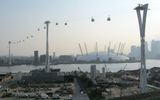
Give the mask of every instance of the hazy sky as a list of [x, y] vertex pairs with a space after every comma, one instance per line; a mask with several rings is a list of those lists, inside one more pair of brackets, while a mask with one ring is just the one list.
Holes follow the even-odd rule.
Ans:
[[[148, 11], [147, 19], [146, 32], [146, 40], [150, 41], [153, 39], [160, 39], [160, 4], [160, 0], [0, 0], [0, 55], [8, 55], [8, 41], [19, 41], [25, 40], [25, 42], [17, 44], [13, 44], [11, 51], [13, 55], [27, 55], [32, 56], [34, 50], [39, 50], [40, 54], [45, 53], [45, 41], [46, 36], [44, 28], [44, 21], [49, 20], [52, 22], [49, 26], [49, 47], [51, 54], [54, 50], [57, 55], [64, 54], [81, 54], [77, 43], [81, 43], [83, 51], [85, 52], [84, 45], [85, 41], [89, 52], [93, 52], [95, 49], [95, 43], [98, 42], [98, 47], [100, 51], [104, 51], [104, 45], [108, 45], [110, 40], [112, 49], [116, 43], [117, 47], [117, 50], [119, 42], [126, 43], [125, 51], [126, 53], [130, 50], [130, 46], [134, 44], [137, 45], [140, 43], [138, 22], [136, 12], [133, 8], [134, 8], [140, 3], [149, 3], [149, 8], [152, 9]], [[92, 17], [96, 18], [94, 24], [90, 21]], [[35, 36], [31, 39], [26, 39], [26, 37], [31, 35]], [[111, 22], [107, 22], [108, 14], [111, 18]], [[66, 27], [63, 22], [67, 22], [68, 24]], [[57, 27], [55, 24], [57, 21], [59, 24]], [[38, 27], [41, 31], [37, 32]]]

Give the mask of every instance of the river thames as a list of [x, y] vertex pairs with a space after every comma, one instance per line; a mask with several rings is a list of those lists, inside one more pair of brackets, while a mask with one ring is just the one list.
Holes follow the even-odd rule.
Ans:
[[[99, 69], [101, 73], [102, 67], [105, 67], [106, 65], [106, 69], [107, 69], [112, 72], [116, 72], [122, 69], [124, 69], [125, 65], [126, 66], [125, 70], [132, 70], [139, 69], [140, 67], [140, 63], [121, 63], [107, 64], [101, 63], [103, 64], [94, 64], [98, 67], [96, 67], [98, 71]], [[6, 73], [10, 72], [15, 73], [22, 71], [20, 72], [29, 72], [30, 70], [37, 69], [41, 69], [45, 67], [44, 65], [40, 66], [26, 65], [19, 65], [17, 66], [10, 66], [12, 67], [2, 66], [0, 68], [0, 73]], [[90, 66], [93, 64], [61, 64], [57, 65], [52, 65], [49, 67], [53, 68], [57, 68], [61, 69], [62, 72], [67, 72], [74, 71], [78, 70], [78, 66], [82, 71], [86, 72], [90, 72]], [[146, 68], [149, 69], [153, 67], [160, 67], [160, 60], [146, 60]]]

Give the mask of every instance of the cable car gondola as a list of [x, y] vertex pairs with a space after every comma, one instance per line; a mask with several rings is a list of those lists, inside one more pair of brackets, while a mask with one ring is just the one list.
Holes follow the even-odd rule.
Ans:
[[67, 25], [67, 22], [65, 22], [64, 25]]
[[92, 22], [96, 21], [95, 20], [92, 16], [91, 21]]
[[107, 19], [107, 21], [111, 21], [110, 15]]

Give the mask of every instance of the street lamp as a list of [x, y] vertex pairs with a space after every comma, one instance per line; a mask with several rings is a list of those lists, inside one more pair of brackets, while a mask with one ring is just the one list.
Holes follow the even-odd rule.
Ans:
[[9, 46], [9, 58], [8, 62], [9, 66], [12, 64], [11, 59], [11, 49], [10, 51], [11, 47], [11, 41], [8, 42]]

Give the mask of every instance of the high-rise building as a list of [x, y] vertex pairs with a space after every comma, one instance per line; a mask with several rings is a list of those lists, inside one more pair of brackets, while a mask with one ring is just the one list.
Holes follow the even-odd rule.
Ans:
[[149, 52], [148, 44], [149, 43], [145, 42], [145, 47], [146, 57]]
[[38, 65], [39, 63], [39, 55], [37, 50], [35, 51], [34, 52], [34, 65]]
[[94, 80], [96, 77], [96, 65], [91, 65], [90, 72], [91, 76], [92, 77], [90, 78]]
[[154, 58], [158, 58], [160, 54], [160, 41], [158, 41], [152, 40], [151, 45], [151, 51], [152, 55]]
[[148, 44], [149, 43], [145, 42], [145, 52], [146, 58], [151, 58], [150, 55], [149, 46], [148, 48]]
[[45, 64], [46, 57], [45, 53], [44, 55], [40, 55], [40, 64]]
[[130, 57], [134, 57], [136, 59], [140, 59], [140, 47], [133, 45], [132, 47], [131, 45], [131, 50], [129, 55]]
[[[141, 53], [140, 54], [141, 50], [140, 46], [137, 46], [133, 45], [132, 47], [131, 45], [131, 50], [129, 54], [129, 57], [133, 58], [132, 57], [136, 59], [140, 59], [141, 55], [140, 57]], [[146, 58], [152, 58], [150, 56], [150, 52], [148, 46], [148, 44], [149, 43], [145, 42], [145, 50]]]

